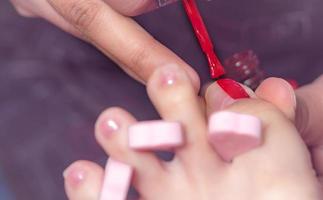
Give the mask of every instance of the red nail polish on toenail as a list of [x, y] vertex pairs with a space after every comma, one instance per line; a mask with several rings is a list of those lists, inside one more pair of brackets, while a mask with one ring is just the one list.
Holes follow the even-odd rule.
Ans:
[[63, 176], [67, 182], [67, 183], [71, 185], [69, 186], [76, 187], [82, 183], [85, 180], [86, 174], [85, 170], [82, 169], [76, 166], [70, 166], [63, 172]]
[[250, 97], [243, 87], [237, 82], [231, 79], [221, 79], [217, 81], [218, 85], [230, 96], [234, 99], [248, 98]]

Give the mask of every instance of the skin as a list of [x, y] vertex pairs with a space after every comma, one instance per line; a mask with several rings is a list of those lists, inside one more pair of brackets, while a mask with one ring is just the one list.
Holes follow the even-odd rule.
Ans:
[[[169, 64], [176, 64], [187, 72], [197, 93], [200, 87], [200, 81], [196, 72], [187, 64], [170, 50], [156, 40], [134, 21], [128, 17], [142, 13], [156, 7], [156, 1], [148, 0], [80, 0], [10, 0], [21, 15], [31, 17], [41, 17], [51, 22], [66, 31], [94, 45], [106, 55], [113, 60], [127, 73], [135, 79], [145, 84], [155, 70]], [[318, 91], [322, 91], [323, 87], [323, 75], [313, 83], [301, 88], [296, 91], [297, 97], [297, 106], [296, 125], [301, 133], [305, 135], [305, 139], [308, 145], [315, 150], [317, 155], [322, 154], [320, 150], [323, 145], [322, 133], [323, 127], [321, 121], [323, 110], [323, 98]], [[323, 173], [323, 159], [317, 162], [316, 168], [320, 168], [319, 173]], [[266, 89], [272, 90], [276, 87], [267, 87]], [[165, 2], [170, 3], [175, 1], [171, 0]], [[318, 159], [323, 156], [314, 156]], [[307, 140], [307, 137], [312, 139]], [[312, 142], [319, 141], [319, 143]]]
[[[226, 163], [220, 159], [207, 140], [207, 113], [215, 112], [222, 108], [212, 108], [212, 112], [210, 106], [201, 106], [201, 101], [196, 94], [188, 76], [180, 67], [172, 65], [156, 71], [148, 81], [147, 92], [163, 120], [179, 121], [183, 126], [186, 136], [186, 142], [184, 146], [175, 150], [176, 156], [171, 162], [164, 162], [158, 159], [150, 152], [140, 152], [131, 150], [127, 146], [127, 126], [137, 122], [135, 118], [126, 111], [120, 108], [111, 108], [102, 113], [97, 122], [95, 132], [96, 139], [103, 149], [113, 158], [133, 166], [135, 170], [134, 178], [132, 183], [139, 193], [141, 199], [193, 199], [223, 199], [227, 200], [246, 199], [264, 200], [271, 199], [278, 200], [282, 199], [316, 200], [320, 199], [320, 187], [317, 178], [314, 173], [310, 160], [310, 155], [299, 133], [293, 124], [293, 112], [284, 112], [293, 109], [294, 105], [290, 104], [286, 110], [279, 110], [279, 106], [267, 102], [258, 97], [251, 99], [237, 101], [232, 104], [225, 105], [224, 110], [256, 116], [262, 121], [264, 138], [262, 146], [249, 152], [236, 157], [232, 163]], [[76, 161], [64, 172], [66, 192], [70, 200], [98, 200], [103, 179], [103, 169], [94, 163], [87, 161]], [[210, 92], [218, 86], [214, 83], [207, 89], [205, 100], [207, 104], [211, 103]], [[112, 129], [106, 126], [109, 120], [113, 120], [118, 126]], [[281, 94], [288, 97], [290, 91], [285, 90]], [[286, 99], [279, 102], [284, 104]]]
[[[156, 69], [168, 64], [176, 64], [186, 70], [195, 86], [197, 91], [200, 86], [200, 81], [198, 76], [192, 68], [170, 50], [156, 40], [131, 18], [126, 16], [142, 13], [157, 7], [155, 0], [108, 0], [104, 1], [100, 0], [11, 0], [11, 1], [19, 13], [25, 16], [40, 17], [45, 19], [59, 27], [63, 30], [76, 36], [90, 43], [100, 50], [107, 56], [114, 61], [127, 73], [135, 79], [145, 84], [150, 76]], [[164, 2], [173, 2], [171, 0]]]
[[[196, 92], [200, 87], [200, 81], [195, 71], [181, 59], [168, 49], [157, 41], [130, 18], [125, 16], [131, 16], [139, 14], [158, 7], [153, 1], [143, 0], [106, 0], [104, 1], [98, 0], [10, 0], [20, 14], [27, 17], [41, 17], [51, 22], [66, 31], [92, 44], [117, 63], [126, 72], [131, 76], [142, 83], [146, 83], [149, 78], [157, 69], [169, 64], [176, 64], [187, 72], [194, 87]], [[323, 87], [323, 80], [322, 76], [314, 82], [296, 91], [297, 99], [297, 104], [295, 124], [311, 152], [316, 172], [322, 180], [323, 170], [323, 141], [322, 136], [323, 126], [321, 121], [323, 110], [323, 98], [318, 91], [322, 91]], [[276, 87], [271, 84], [267, 84], [261, 91], [273, 91]], [[272, 100], [268, 96], [264, 95], [263, 100], [268, 101]], [[262, 94], [273, 94], [265, 92]], [[209, 103], [208, 107], [213, 107]]]

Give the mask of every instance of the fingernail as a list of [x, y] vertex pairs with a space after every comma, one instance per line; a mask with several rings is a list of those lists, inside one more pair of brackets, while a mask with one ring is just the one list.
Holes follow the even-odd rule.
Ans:
[[241, 85], [237, 82], [231, 79], [221, 79], [217, 81], [218, 85], [231, 97], [234, 99], [248, 98], [250, 97], [249, 95]]
[[226, 161], [231, 161], [235, 157], [241, 154], [251, 150], [255, 148], [260, 145], [261, 141], [261, 131], [262, 127], [260, 119], [256, 117], [250, 115], [240, 114], [232, 112], [223, 111], [214, 114], [210, 117], [209, 124], [209, 140], [218, 154]]
[[111, 136], [111, 135], [116, 133], [120, 128], [120, 123], [115, 119], [110, 118], [106, 118], [106, 119], [102, 121], [101, 128], [102, 134], [107, 137]]
[[174, 2], [178, 1], [176, 0], [156, 0], [158, 7], [162, 7]]
[[72, 165], [66, 169], [63, 173], [63, 176], [64, 178], [70, 186], [75, 187], [79, 186], [85, 179], [86, 177], [86, 171], [79, 166]]

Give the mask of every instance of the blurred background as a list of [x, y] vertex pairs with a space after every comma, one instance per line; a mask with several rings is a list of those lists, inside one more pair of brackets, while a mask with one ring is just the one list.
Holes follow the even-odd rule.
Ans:
[[[29, 19], [18, 16], [8, 1], [0, 1], [0, 200], [66, 200], [63, 188], [62, 171], [75, 160], [86, 159], [104, 164], [107, 158], [95, 142], [93, 135], [94, 122], [101, 111], [110, 106], [120, 106], [126, 108], [141, 120], [158, 118], [145, 93], [144, 87], [132, 80], [107, 58], [91, 46], [66, 34], [41, 19]], [[209, 2], [203, 0], [198, 1], [201, 11], [221, 59], [225, 59], [234, 53], [251, 49], [257, 54], [260, 60], [260, 65], [268, 75], [295, 79], [301, 84], [308, 83], [323, 73], [323, 28], [322, 24], [323, 10], [323, 2], [319, 0], [243, 0], [215, 0]], [[150, 33], [194, 67], [199, 73], [204, 83], [209, 82], [207, 64], [185, 15], [180, 2], [154, 12], [143, 15], [136, 18]]]

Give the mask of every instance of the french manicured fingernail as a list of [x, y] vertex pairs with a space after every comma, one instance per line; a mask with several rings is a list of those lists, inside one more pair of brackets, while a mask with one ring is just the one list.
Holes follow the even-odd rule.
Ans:
[[231, 79], [221, 79], [217, 81], [218, 85], [230, 96], [234, 99], [248, 98], [250, 97], [249, 95], [243, 87], [237, 82]]
[[157, 3], [158, 7], [162, 7], [174, 2], [178, 1], [176, 0], [155, 0]]
[[63, 176], [64, 178], [70, 186], [75, 187], [76, 187], [82, 183], [86, 178], [86, 171], [79, 166], [75, 165], [72, 165], [66, 169], [63, 173]]
[[110, 117], [109, 117], [105, 119], [101, 122], [101, 131], [104, 136], [108, 137], [115, 133], [119, 130], [120, 126], [120, 124], [117, 120]]
[[133, 125], [129, 127], [129, 132], [128, 130], [129, 138], [129, 147], [133, 149], [140, 150], [161, 150], [173, 148], [177, 147], [183, 144], [183, 136], [182, 129], [180, 124], [176, 122], [156, 121], [149, 121], [147, 122], [141, 122]]
[[209, 122], [209, 140], [218, 154], [226, 161], [231, 161], [235, 157], [246, 152], [251, 150], [255, 148], [261, 144], [261, 140], [262, 128], [261, 120], [256, 117], [249, 115], [244, 114], [240, 114], [232, 112], [223, 111], [221, 112], [215, 113], [210, 117]]

